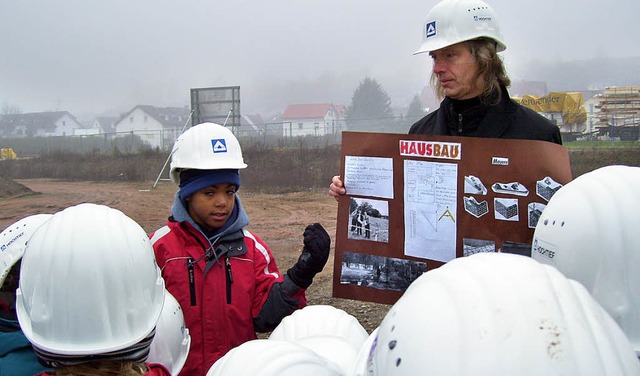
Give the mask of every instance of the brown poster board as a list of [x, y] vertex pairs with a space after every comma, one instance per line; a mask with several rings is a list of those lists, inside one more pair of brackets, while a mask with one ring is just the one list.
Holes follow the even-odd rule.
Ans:
[[497, 251], [530, 255], [532, 237], [537, 220], [553, 193], [572, 179], [567, 149], [559, 145], [541, 141], [355, 132], [342, 132], [341, 173], [348, 194], [339, 197], [333, 281], [333, 296], [390, 304], [395, 302], [410, 283], [425, 271], [436, 268], [453, 259], [480, 252]]

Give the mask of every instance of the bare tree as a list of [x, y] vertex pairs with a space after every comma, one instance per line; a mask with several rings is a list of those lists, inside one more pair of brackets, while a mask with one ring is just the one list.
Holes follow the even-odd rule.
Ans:
[[22, 113], [21, 108], [17, 105], [4, 102], [0, 110], [0, 115], [20, 114]]

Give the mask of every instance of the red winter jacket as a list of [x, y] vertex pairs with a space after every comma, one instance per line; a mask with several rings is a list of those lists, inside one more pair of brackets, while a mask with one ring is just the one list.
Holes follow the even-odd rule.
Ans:
[[154, 249], [157, 263], [161, 270], [167, 289], [180, 303], [191, 338], [190, 352], [180, 375], [205, 375], [213, 363], [234, 347], [256, 338], [256, 332], [270, 331], [278, 325], [283, 317], [306, 305], [304, 290], [294, 284], [287, 276], [283, 277], [279, 272], [269, 247], [258, 237], [245, 229], [236, 232], [236, 236], [227, 237], [213, 245], [214, 254], [206, 237], [188, 221], [176, 222], [171, 218], [164, 227], [150, 235]]

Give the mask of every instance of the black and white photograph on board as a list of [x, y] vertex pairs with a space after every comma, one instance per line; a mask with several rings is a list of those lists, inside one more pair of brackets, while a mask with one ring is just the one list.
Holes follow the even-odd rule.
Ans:
[[404, 291], [413, 281], [427, 270], [427, 263], [421, 262], [373, 255], [360, 253], [349, 252], [345, 252], [343, 256], [340, 280], [340, 284], [349, 284], [385, 290]]
[[536, 194], [540, 197], [544, 199], [548, 202], [551, 198], [563, 185], [555, 181], [551, 177], [547, 176], [546, 177], [536, 182]]
[[496, 252], [495, 242], [491, 240], [484, 239], [464, 238], [463, 241], [463, 255], [464, 257], [479, 253]]
[[546, 206], [545, 204], [534, 202], [528, 204], [528, 227], [531, 228], [535, 228], [542, 213], [542, 212]]
[[464, 193], [469, 194], [486, 195], [488, 191], [485, 186], [479, 178], [473, 175], [468, 175], [464, 177]]
[[348, 239], [380, 242], [389, 243], [389, 216], [388, 201], [380, 200], [357, 198], [351, 197], [350, 202], [348, 228]]
[[503, 183], [497, 182], [492, 185], [492, 190], [496, 193], [511, 195], [523, 196], [527, 196], [529, 193], [528, 189], [522, 184], [518, 182], [513, 182]]
[[521, 255], [526, 256], [531, 256], [531, 244], [514, 242], [508, 241], [504, 241], [501, 248], [498, 252], [504, 253], [508, 253]]
[[519, 221], [518, 199], [500, 198], [494, 198], [494, 218], [498, 220], [513, 221]]
[[472, 196], [468, 197], [464, 196], [463, 198], [465, 211], [477, 218], [481, 217], [489, 212], [488, 204], [486, 200], [479, 202]]

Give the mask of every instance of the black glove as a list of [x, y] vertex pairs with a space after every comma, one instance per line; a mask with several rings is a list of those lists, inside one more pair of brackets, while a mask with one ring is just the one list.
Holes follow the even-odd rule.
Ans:
[[286, 272], [289, 277], [297, 286], [307, 289], [311, 284], [314, 276], [322, 270], [328, 259], [330, 250], [331, 241], [330, 237], [323, 227], [318, 222], [307, 226], [303, 234], [304, 240], [303, 239], [304, 246], [301, 254], [296, 264]]

